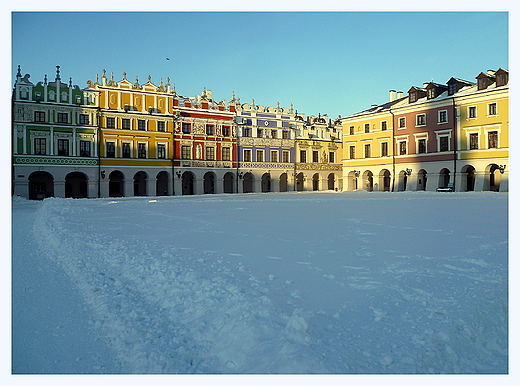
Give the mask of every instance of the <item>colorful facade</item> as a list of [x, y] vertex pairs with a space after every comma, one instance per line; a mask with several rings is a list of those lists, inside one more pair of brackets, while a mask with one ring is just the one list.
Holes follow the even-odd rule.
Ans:
[[502, 69], [481, 74], [476, 78], [478, 83], [452, 78], [445, 85], [429, 82], [420, 87], [411, 87], [406, 97], [390, 91], [390, 101], [382, 105], [374, 105], [370, 109], [342, 119], [344, 152], [343, 175], [347, 183], [347, 190], [410, 191], [462, 191], [485, 190], [508, 191], [508, 172], [506, 167], [508, 156], [508, 71]]

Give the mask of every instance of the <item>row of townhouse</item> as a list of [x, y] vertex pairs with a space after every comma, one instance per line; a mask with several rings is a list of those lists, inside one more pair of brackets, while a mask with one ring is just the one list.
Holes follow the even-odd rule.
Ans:
[[390, 100], [382, 105], [373, 105], [370, 109], [341, 119], [344, 155], [342, 162], [345, 190], [398, 191], [508, 191], [509, 115], [509, 99], [508, 70], [500, 69], [496, 71], [491, 70], [479, 74], [474, 83], [452, 77], [445, 85], [432, 82], [426, 83], [421, 87], [411, 87], [405, 97], [402, 92], [390, 91]]
[[132, 83], [125, 75], [118, 81], [104, 72], [83, 89], [61, 80], [60, 67], [57, 66], [55, 81], [44, 80], [34, 84], [27, 73], [23, 77], [19, 66], [13, 92], [12, 116], [13, 136], [13, 194], [33, 199], [49, 197], [116, 197], [295, 191], [308, 190], [342, 190], [342, 146], [339, 119], [333, 123], [327, 116], [306, 117], [290, 108], [258, 106], [254, 102], [244, 105], [233, 95], [230, 102], [213, 100], [211, 91], [206, 89], [196, 97], [179, 96], [169, 79], [156, 85], [150, 79], [142, 85], [137, 77]]

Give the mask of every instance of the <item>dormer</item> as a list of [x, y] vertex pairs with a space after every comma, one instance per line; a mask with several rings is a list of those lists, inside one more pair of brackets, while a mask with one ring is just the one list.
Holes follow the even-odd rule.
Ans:
[[417, 101], [417, 100], [426, 96], [426, 90], [423, 88], [419, 88], [414, 86], [408, 91], [409, 97], [409, 103], [413, 103]]
[[476, 85], [472, 82], [467, 81], [452, 77], [447, 83], [448, 89], [448, 95], [452, 95], [459, 91], [462, 88], [468, 86], [472, 86]]
[[477, 81], [478, 90], [482, 90], [486, 89], [492, 84], [495, 82], [495, 72], [491, 70], [487, 71], [489, 72], [482, 72], [476, 77]]
[[427, 98], [428, 100], [436, 98], [449, 89], [448, 88], [448, 87], [444, 85], [439, 84], [432, 82], [431, 82], [426, 86]]
[[506, 70], [501, 68], [497, 70], [495, 74], [496, 80], [496, 86], [498, 87], [507, 85], [508, 83], [509, 72]]

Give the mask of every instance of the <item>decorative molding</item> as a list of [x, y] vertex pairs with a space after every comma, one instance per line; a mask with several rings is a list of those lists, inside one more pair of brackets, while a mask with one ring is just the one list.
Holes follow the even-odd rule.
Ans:
[[57, 165], [82, 165], [87, 166], [94, 165], [98, 165], [98, 160], [90, 158], [59, 158], [43, 157], [21, 156], [14, 156], [14, 164], [34, 164]]

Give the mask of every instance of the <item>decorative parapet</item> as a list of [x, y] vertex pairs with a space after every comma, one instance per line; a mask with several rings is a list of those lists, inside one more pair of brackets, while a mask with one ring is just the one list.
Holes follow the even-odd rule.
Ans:
[[273, 147], [277, 147], [290, 148], [294, 147], [294, 140], [289, 139], [271, 138], [267, 138], [245, 137], [240, 137], [240, 146], [256, 146]]
[[98, 159], [96, 158], [58, 157], [26, 156], [15, 156], [13, 160], [13, 164], [24, 164], [57, 165], [65, 165], [88, 166], [93, 166], [98, 165]]

